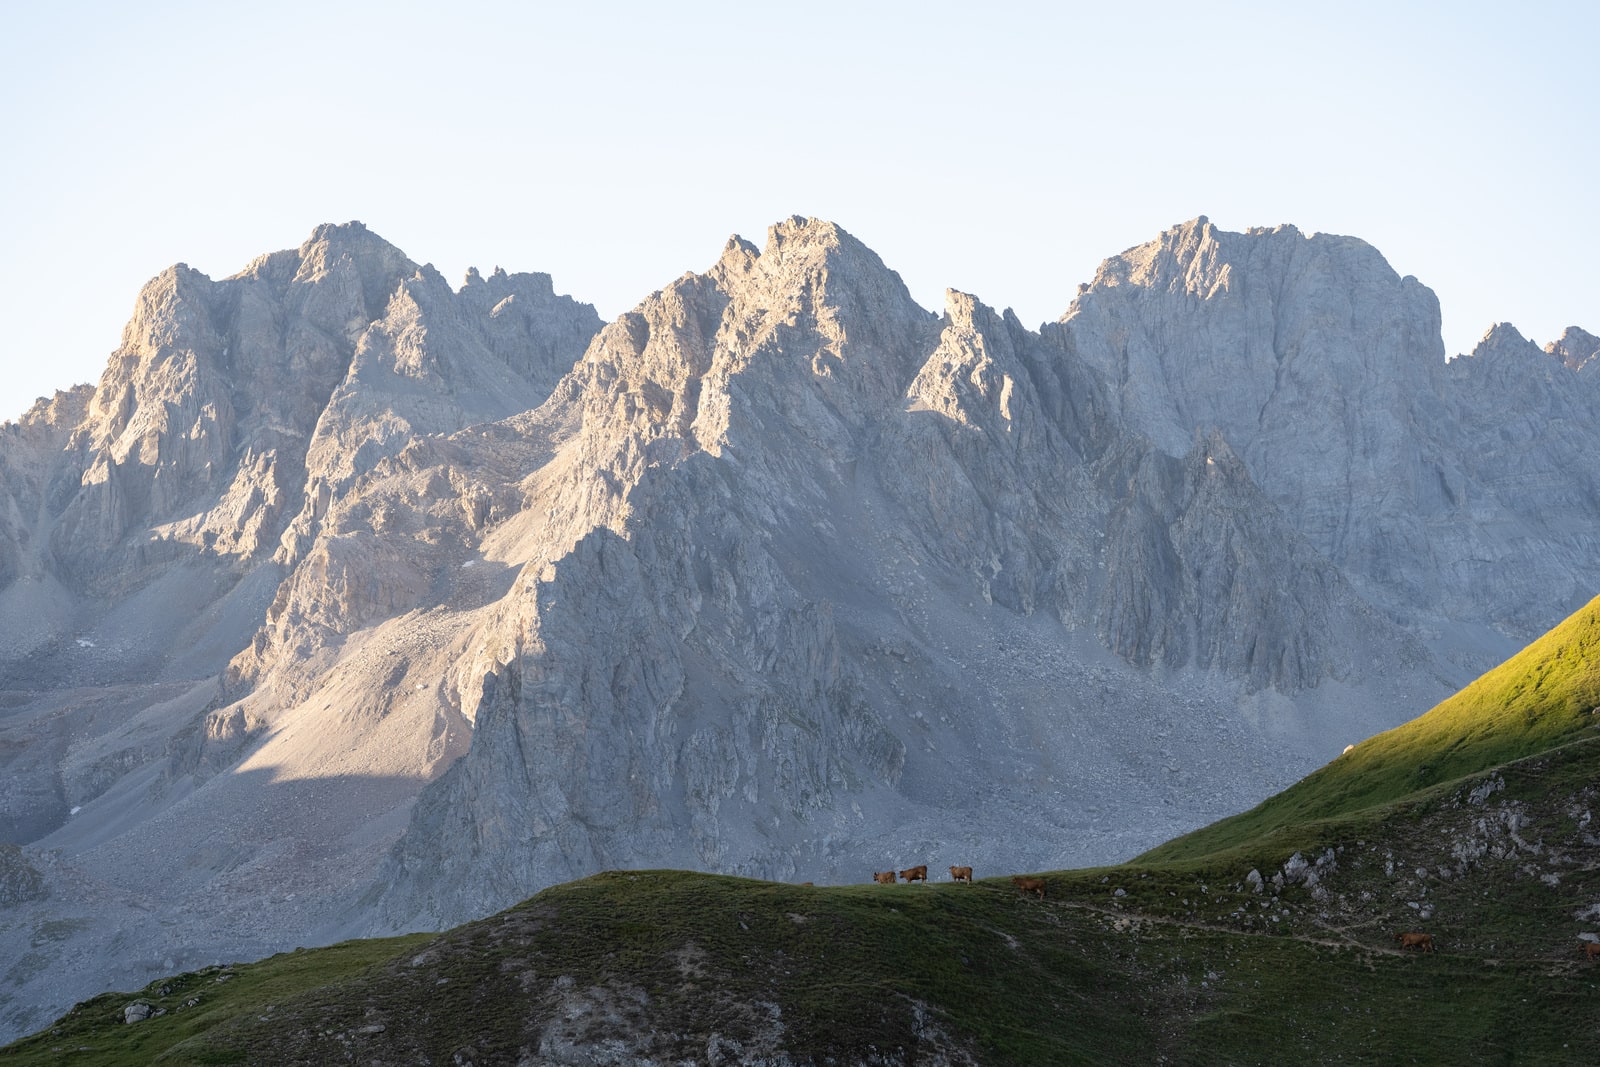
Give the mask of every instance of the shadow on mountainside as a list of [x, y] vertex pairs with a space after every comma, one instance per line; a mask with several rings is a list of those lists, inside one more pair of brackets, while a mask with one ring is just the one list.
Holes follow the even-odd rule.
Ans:
[[421, 782], [404, 776], [333, 775], [321, 778], [279, 779], [270, 768], [220, 774], [194, 789], [174, 788], [159, 807], [141, 810], [138, 799], [149, 792], [151, 776], [136, 774], [85, 806], [64, 825], [19, 854], [38, 874], [42, 893], [0, 910], [0, 959], [13, 961], [0, 969], [0, 1040], [43, 1024], [74, 1002], [109, 988], [136, 988], [163, 974], [331, 942], [343, 936], [347, 910], [399, 834]]

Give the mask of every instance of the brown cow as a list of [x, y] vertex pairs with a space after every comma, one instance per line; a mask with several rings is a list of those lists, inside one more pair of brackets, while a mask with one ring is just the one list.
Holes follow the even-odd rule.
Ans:
[[1045, 899], [1045, 879], [1036, 877], [1013, 876], [1011, 880], [1016, 887], [1023, 893], [1036, 893], [1040, 900]]
[[1431, 934], [1416, 932], [1402, 932], [1394, 935], [1394, 939], [1400, 944], [1402, 950], [1409, 948], [1417, 948], [1420, 952], [1431, 953], [1435, 952], [1434, 942]]
[[972, 867], [968, 866], [951, 866], [949, 869], [953, 881], [971, 883], [973, 878]]
[[883, 872], [875, 872], [873, 876], [874, 882], [878, 884], [894, 884], [896, 880], [896, 872], [892, 870]]
[[1587, 960], [1593, 960], [1600, 957], [1600, 942], [1587, 941], [1583, 944], [1582, 949]]
[[919, 865], [899, 872], [899, 877], [906, 882], [921, 881], [926, 882], [927, 878], [927, 869], [926, 865]]

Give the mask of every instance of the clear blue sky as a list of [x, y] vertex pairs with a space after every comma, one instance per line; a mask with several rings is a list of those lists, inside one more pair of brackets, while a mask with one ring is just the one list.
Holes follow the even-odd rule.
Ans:
[[260, 253], [298, 245], [319, 222], [357, 219], [457, 282], [470, 265], [551, 272], [557, 287], [614, 316], [685, 271], [709, 266], [732, 231], [762, 242], [768, 224], [794, 213], [829, 217], [867, 242], [935, 310], [946, 286], [966, 289], [1034, 324], [1058, 317], [1100, 260], [1199, 213], [1230, 230], [1278, 223], [1363, 237], [1441, 296], [1447, 351], [1466, 351], [1493, 321], [1510, 321], [1542, 344], [1573, 323], [1600, 333], [1600, 91], [1594, 78], [1600, 23], [1591, 3], [933, 3], [409, 3], [6, 3], [0, 47], [0, 419], [19, 415], [35, 396], [98, 377], [144, 281], [174, 261], [223, 278]]

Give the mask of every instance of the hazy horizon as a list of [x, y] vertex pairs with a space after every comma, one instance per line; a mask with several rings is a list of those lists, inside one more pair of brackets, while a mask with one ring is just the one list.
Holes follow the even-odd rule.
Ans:
[[1362, 238], [1440, 295], [1447, 354], [1468, 351], [1494, 322], [1507, 321], [1541, 345], [1572, 324], [1600, 333], [1600, 271], [1580, 240], [1600, 219], [1592, 189], [1600, 99], [1586, 84], [1586, 65], [1548, 57], [1589, 52], [1600, 18], [1576, 4], [1550, 3], [1518, 11], [1464, 4], [1441, 16], [1416, 5], [1349, 4], [1335, 17], [1250, 4], [1150, 5], [1137, 11], [1005, 3], [978, 14], [954, 5], [811, 5], [803, 15], [727, 4], [554, 6], [481, 3], [444, 11], [420, 4], [289, 3], [263, 14], [168, 2], [137, 8], [34, 10], [16, 15], [2, 44], [5, 232], [0, 307], [9, 331], [0, 361], [0, 421], [18, 416], [39, 396], [98, 377], [144, 282], [175, 261], [223, 278], [263, 253], [298, 246], [319, 223], [359, 220], [457, 285], [468, 267], [550, 272], [557, 288], [613, 317], [684, 272], [710, 266], [730, 232], [761, 243], [768, 225], [795, 213], [835, 220], [879, 253], [923, 305], [938, 311], [946, 286], [966, 290], [1036, 326], [1059, 316], [1102, 260], [1201, 213], [1229, 231], [1281, 224]]

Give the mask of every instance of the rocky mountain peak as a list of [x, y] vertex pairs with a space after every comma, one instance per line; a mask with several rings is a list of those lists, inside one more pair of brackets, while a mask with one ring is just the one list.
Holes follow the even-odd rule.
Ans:
[[457, 294], [472, 299], [478, 303], [496, 304], [507, 297], [521, 297], [525, 299], [555, 298], [554, 283], [551, 274], [540, 272], [520, 272], [512, 275], [497, 265], [486, 279], [475, 267], [470, 267]]
[[51, 396], [37, 398], [32, 406], [18, 419], [6, 421], [0, 425], [41, 426], [56, 429], [69, 429], [82, 419], [94, 392], [94, 387], [84, 384], [65, 390], [58, 390]]
[[343, 224], [326, 223], [317, 225], [299, 249], [302, 260], [313, 264], [347, 256], [353, 259], [377, 258], [393, 262], [408, 261], [403, 252], [356, 219]]
[[180, 336], [193, 331], [207, 331], [210, 326], [205, 310], [212, 284], [210, 277], [179, 262], [161, 271], [142, 288], [136, 300], [133, 313], [123, 332], [121, 348], [154, 352], [177, 341]]
[[823, 219], [794, 215], [768, 227], [767, 253], [775, 253], [781, 258], [808, 250], [817, 250], [826, 253], [847, 247], [870, 252], [837, 224]]
[[[870, 304], [879, 299], [910, 305], [914, 304], [898, 273], [887, 267], [875, 252], [833, 222], [795, 216], [769, 227], [767, 243], [756, 262], [772, 290], [786, 289], [796, 296], [811, 290], [817, 303], [832, 306], [847, 314], [864, 301], [868, 306], [858, 307], [863, 311], [879, 310]], [[746, 255], [751, 246], [735, 238], [725, 249], [724, 255]]]
[[759, 247], [736, 233], [729, 237], [717, 262], [707, 274], [717, 280], [719, 285], [726, 288], [736, 284], [738, 279], [745, 278], [757, 269], [761, 254]]
[[381, 271], [388, 275], [412, 273], [416, 267], [402, 251], [357, 220], [340, 225], [324, 224], [317, 226], [298, 250], [303, 280], [311, 280], [328, 272], [336, 263], [347, 262], [357, 264], [369, 278]]
[[978, 327], [980, 318], [985, 325], [995, 319], [995, 313], [977, 296], [948, 287], [945, 291], [945, 320], [948, 325], [958, 328], [967, 329]]
[[[1132, 286], [1165, 288], [1171, 279], [1187, 275], [1189, 265], [1216, 252], [1216, 231], [1206, 216], [1202, 215], [1171, 227], [1154, 240], [1131, 248], [1102, 262], [1090, 286], [1091, 290]], [[1073, 315], [1071, 309], [1064, 318]]]
[[793, 338], [777, 337], [772, 347], [774, 356], [786, 350], [809, 352], [809, 377], [841, 411], [862, 403], [879, 407], [901, 396], [921, 364], [922, 346], [936, 322], [933, 315], [916, 305], [898, 273], [887, 267], [876, 253], [834, 223], [796, 216], [769, 229], [768, 243], [755, 264], [765, 282], [754, 292], [735, 294], [735, 305], [750, 306], [752, 298], [767, 309], [763, 315], [783, 332], [799, 331]]
[[1600, 337], [1576, 326], [1569, 326], [1558, 339], [1547, 344], [1544, 351], [1554, 356], [1571, 369], [1578, 370], [1592, 364], [1596, 356], [1600, 356]]
[[1373, 247], [1353, 238], [1304, 234], [1289, 225], [1237, 234], [1219, 230], [1201, 217], [1107, 260], [1050, 334], [1079, 353], [1112, 387], [1111, 399], [1125, 419], [1175, 457], [1187, 452], [1196, 429], [1218, 425], [1255, 470], [1261, 441], [1301, 432], [1300, 420], [1279, 418], [1279, 407], [1319, 406], [1313, 397], [1368, 395], [1385, 408], [1407, 395], [1429, 391], [1443, 361], [1437, 300], [1413, 279], [1401, 279]]
[[[916, 305], [900, 278], [867, 247], [832, 222], [794, 217], [771, 227], [764, 250], [734, 234], [706, 274], [686, 274], [604, 328], [584, 357], [586, 434], [604, 434], [610, 448], [635, 455], [626, 468], [636, 473], [649, 457], [680, 456], [696, 449], [721, 450], [733, 419], [755, 427], [802, 421], [808, 434], [845, 441], [875, 413], [897, 406], [923, 358], [935, 317]], [[623, 445], [615, 431], [626, 427], [635, 444]], [[622, 485], [633, 481], [618, 468]]]
[[1510, 322], [1498, 322], [1491, 325], [1469, 355], [1473, 359], [1516, 358], [1526, 358], [1531, 355], [1544, 354], [1535, 343], [1528, 339]]
[[[1480, 541], [1486, 518], [1545, 531], [1532, 539], [1566, 540], [1555, 517], [1567, 507], [1539, 471], [1569, 468], [1579, 478], [1570, 434], [1558, 433], [1587, 404], [1574, 377], [1507, 325], [1495, 328], [1473, 357], [1445, 363], [1437, 299], [1414, 278], [1400, 276], [1374, 248], [1356, 238], [1300, 232], [1290, 227], [1231, 234], [1193, 222], [1112, 259], [1048, 335], [1105, 380], [1113, 421], [1150, 437], [1168, 456], [1185, 456], [1197, 431], [1218, 428], [1245, 463], [1252, 479], [1316, 551], [1339, 566], [1361, 595], [1398, 612], [1399, 601], [1460, 617], [1473, 616], [1493, 599], [1496, 624], [1518, 633], [1537, 632], [1525, 583], [1502, 580], [1503, 569], [1474, 562], [1495, 557]], [[1563, 607], [1582, 591], [1563, 553], [1541, 556], [1544, 589], [1560, 589]], [[1464, 569], [1478, 576], [1465, 587], [1450, 576]], [[1526, 472], [1512, 491], [1507, 469]], [[1468, 426], [1473, 448], [1455, 446]], [[1478, 525], [1456, 522], [1469, 510]]]
[[997, 426], [1010, 433], [1020, 412], [1013, 405], [1023, 396], [1020, 387], [1028, 376], [1012, 338], [1021, 332], [1012, 318], [1004, 318], [974, 296], [954, 289], [947, 289], [940, 342], [921, 369], [906, 393], [913, 409], [934, 410], [959, 425], [971, 427]]
[[1094, 280], [1062, 318], [1063, 323], [1073, 317], [1080, 303], [1096, 300], [1096, 291], [1127, 289], [1173, 293], [1206, 300], [1224, 297], [1240, 282], [1240, 273], [1273, 278], [1273, 289], [1320, 279], [1338, 286], [1400, 283], [1401, 279], [1374, 247], [1356, 238], [1318, 233], [1307, 235], [1292, 224], [1252, 228], [1242, 233], [1220, 230], [1203, 215], [1169, 229], [1156, 238], [1102, 262]]
[[397, 248], [357, 221], [341, 225], [324, 224], [316, 228], [311, 236], [298, 250], [298, 262], [293, 281], [305, 287], [335, 280], [340, 297], [352, 298], [360, 313], [359, 321], [353, 317], [340, 324], [347, 337], [353, 340], [354, 333], [367, 323], [381, 317], [388, 298], [400, 281], [415, 274], [419, 268]]

